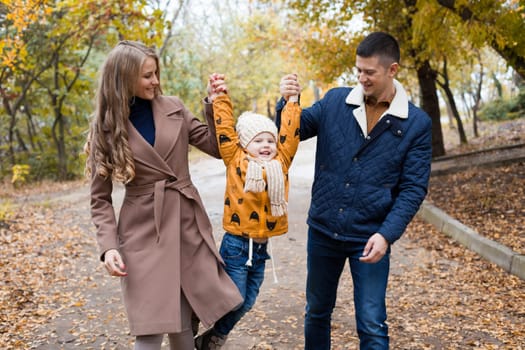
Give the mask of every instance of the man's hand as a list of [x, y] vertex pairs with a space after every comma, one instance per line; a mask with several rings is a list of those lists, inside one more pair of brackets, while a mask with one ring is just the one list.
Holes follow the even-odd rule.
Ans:
[[127, 276], [127, 272], [124, 272], [126, 268], [124, 264], [121, 256], [117, 249], [111, 249], [106, 251], [104, 255], [104, 265], [106, 269], [111, 276], [115, 276], [120, 277]]
[[370, 237], [365, 247], [363, 252], [363, 256], [359, 259], [361, 262], [368, 263], [375, 263], [379, 261], [386, 253], [388, 249], [389, 245], [388, 241], [379, 233], [376, 233]]
[[283, 97], [287, 102], [289, 98], [289, 97], [294, 95], [296, 96], [300, 94], [300, 84], [298, 83], [297, 76], [296, 74], [288, 74], [281, 79], [280, 86], [280, 92]]

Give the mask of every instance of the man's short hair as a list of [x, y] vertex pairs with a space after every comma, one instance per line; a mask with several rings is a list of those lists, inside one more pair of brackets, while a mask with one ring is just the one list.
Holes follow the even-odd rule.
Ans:
[[383, 62], [389, 64], [396, 62], [400, 63], [400, 51], [398, 41], [391, 35], [384, 32], [373, 32], [364, 38], [358, 46], [356, 52], [357, 56], [368, 58], [374, 56], [379, 56], [382, 63]]

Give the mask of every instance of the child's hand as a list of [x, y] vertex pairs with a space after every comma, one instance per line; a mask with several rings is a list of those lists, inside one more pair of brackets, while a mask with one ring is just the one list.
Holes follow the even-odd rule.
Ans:
[[213, 73], [209, 78], [207, 91], [208, 89], [208, 98], [210, 102], [214, 102], [212, 101], [218, 96], [222, 94], [226, 94], [227, 92], [227, 86], [225, 82], [225, 78], [224, 74]]

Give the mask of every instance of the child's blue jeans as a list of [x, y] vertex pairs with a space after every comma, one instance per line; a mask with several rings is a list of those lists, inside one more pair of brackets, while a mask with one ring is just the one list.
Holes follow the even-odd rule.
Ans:
[[215, 323], [214, 328], [215, 332], [223, 336], [228, 335], [235, 325], [253, 306], [264, 279], [265, 267], [266, 260], [270, 258], [267, 252], [267, 243], [262, 244], [253, 242], [253, 249], [252, 266], [247, 266], [246, 263], [248, 259], [249, 247], [249, 239], [243, 237], [225, 233], [221, 243], [220, 253], [226, 265], [225, 270], [236, 285], [244, 299], [244, 303], [239, 308], [228, 313]]

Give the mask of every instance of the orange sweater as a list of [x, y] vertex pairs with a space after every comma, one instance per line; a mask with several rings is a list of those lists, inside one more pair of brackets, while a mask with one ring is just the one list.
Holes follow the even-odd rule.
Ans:
[[[266, 238], [286, 233], [288, 229], [287, 215], [276, 217], [270, 214], [270, 202], [267, 191], [257, 193], [249, 192], [244, 192], [245, 179], [248, 162], [246, 151], [240, 145], [234, 122], [232, 104], [228, 95], [220, 95], [213, 102], [214, 117], [219, 148], [222, 158], [226, 166], [226, 186], [224, 202], [223, 228], [229, 233], [250, 238]], [[288, 177], [288, 171], [299, 144], [299, 130], [301, 109], [297, 103], [288, 103], [282, 113], [282, 119], [278, 142], [276, 159], [281, 162], [285, 183], [285, 198], [288, 199], [289, 182]]]

